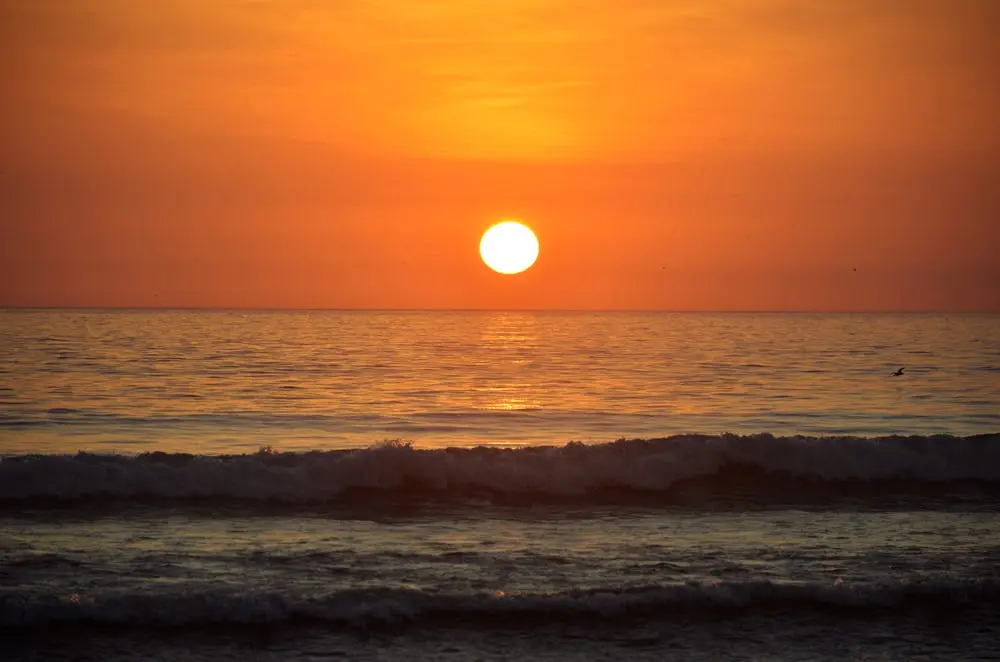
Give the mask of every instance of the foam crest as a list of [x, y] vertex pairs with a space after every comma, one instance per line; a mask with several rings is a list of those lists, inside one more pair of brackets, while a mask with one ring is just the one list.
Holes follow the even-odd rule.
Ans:
[[738, 486], [741, 491], [770, 491], [783, 481], [802, 481], [828, 486], [847, 481], [868, 483], [901, 482], [916, 486], [968, 481], [1000, 485], [1000, 435], [866, 438], [836, 437], [820, 438], [764, 436], [711, 436], [689, 435], [650, 440], [627, 440], [597, 445], [571, 443], [561, 447], [530, 447], [511, 449], [489, 447], [418, 450], [405, 444], [389, 443], [362, 450], [291, 453], [264, 452], [238, 456], [206, 456], [182, 454], [150, 453], [132, 457], [88, 454], [69, 456], [13, 456], [0, 461], [0, 500], [116, 498], [222, 498], [294, 502], [338, 500], [360, 491], [405, 495], [415, 492], [460, 495], [479, 494], [568, 497], [583, 497], [611, 490], [656, 493], [698, 484], [722, 495]]

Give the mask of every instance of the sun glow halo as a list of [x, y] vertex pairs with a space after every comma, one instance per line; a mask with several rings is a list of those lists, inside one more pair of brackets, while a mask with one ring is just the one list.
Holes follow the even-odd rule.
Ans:
[[533, 231], [524, 224], [514, 221], [505, 221], [494, 225], [485, 232], [480, 243], [480, 254], [485, 264], [496, 272], [503, 274], [517, 274], [529, 268], [536, 262], [539, 251], [539, 243]]

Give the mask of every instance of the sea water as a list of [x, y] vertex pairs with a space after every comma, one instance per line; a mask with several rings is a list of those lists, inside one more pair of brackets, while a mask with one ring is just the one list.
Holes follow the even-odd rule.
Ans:
[[851, 659], [990, 659], [1000, 643], [1000, 315], [653, 314], [649, 313], [25, 310], [0, 312], [0, 629], [4, 659]]

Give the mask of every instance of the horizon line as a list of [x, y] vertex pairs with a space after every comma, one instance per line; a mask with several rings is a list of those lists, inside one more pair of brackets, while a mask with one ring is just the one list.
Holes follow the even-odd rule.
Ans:
[[916, 309], [749, 309], [594, 308], [437, 308], [290, 306], [286, 307], [266, 306], [247, 307], [243, 306], [144, 306], [48, 305], [0, 305], [0, 311], [80, 311], [189, 312], [359, 312], [468, 313], [479, 312], [556, 313], [628, 313], [673, 314], [887, 314], [914, 315], [928, 314], [983, 315], [1000, 315], [1000, 310], [978, 309], [968, 310]]

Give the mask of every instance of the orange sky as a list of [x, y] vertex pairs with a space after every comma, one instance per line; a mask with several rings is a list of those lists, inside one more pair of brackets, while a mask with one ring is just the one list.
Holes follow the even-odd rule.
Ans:
[[[993, 0], [498, 0], [488, 1], [318, 0], [0, 0], [0, 67], [4, 104], [0, 133], [0, 305], [296, 307], [893, 310], [1000, 310], [1000, 2]], [[538, 231], [542, 251], [536, 267], [516, 277], [493, 274], [477, 257], [479, 236], [492, 222], [519, 217]]]

